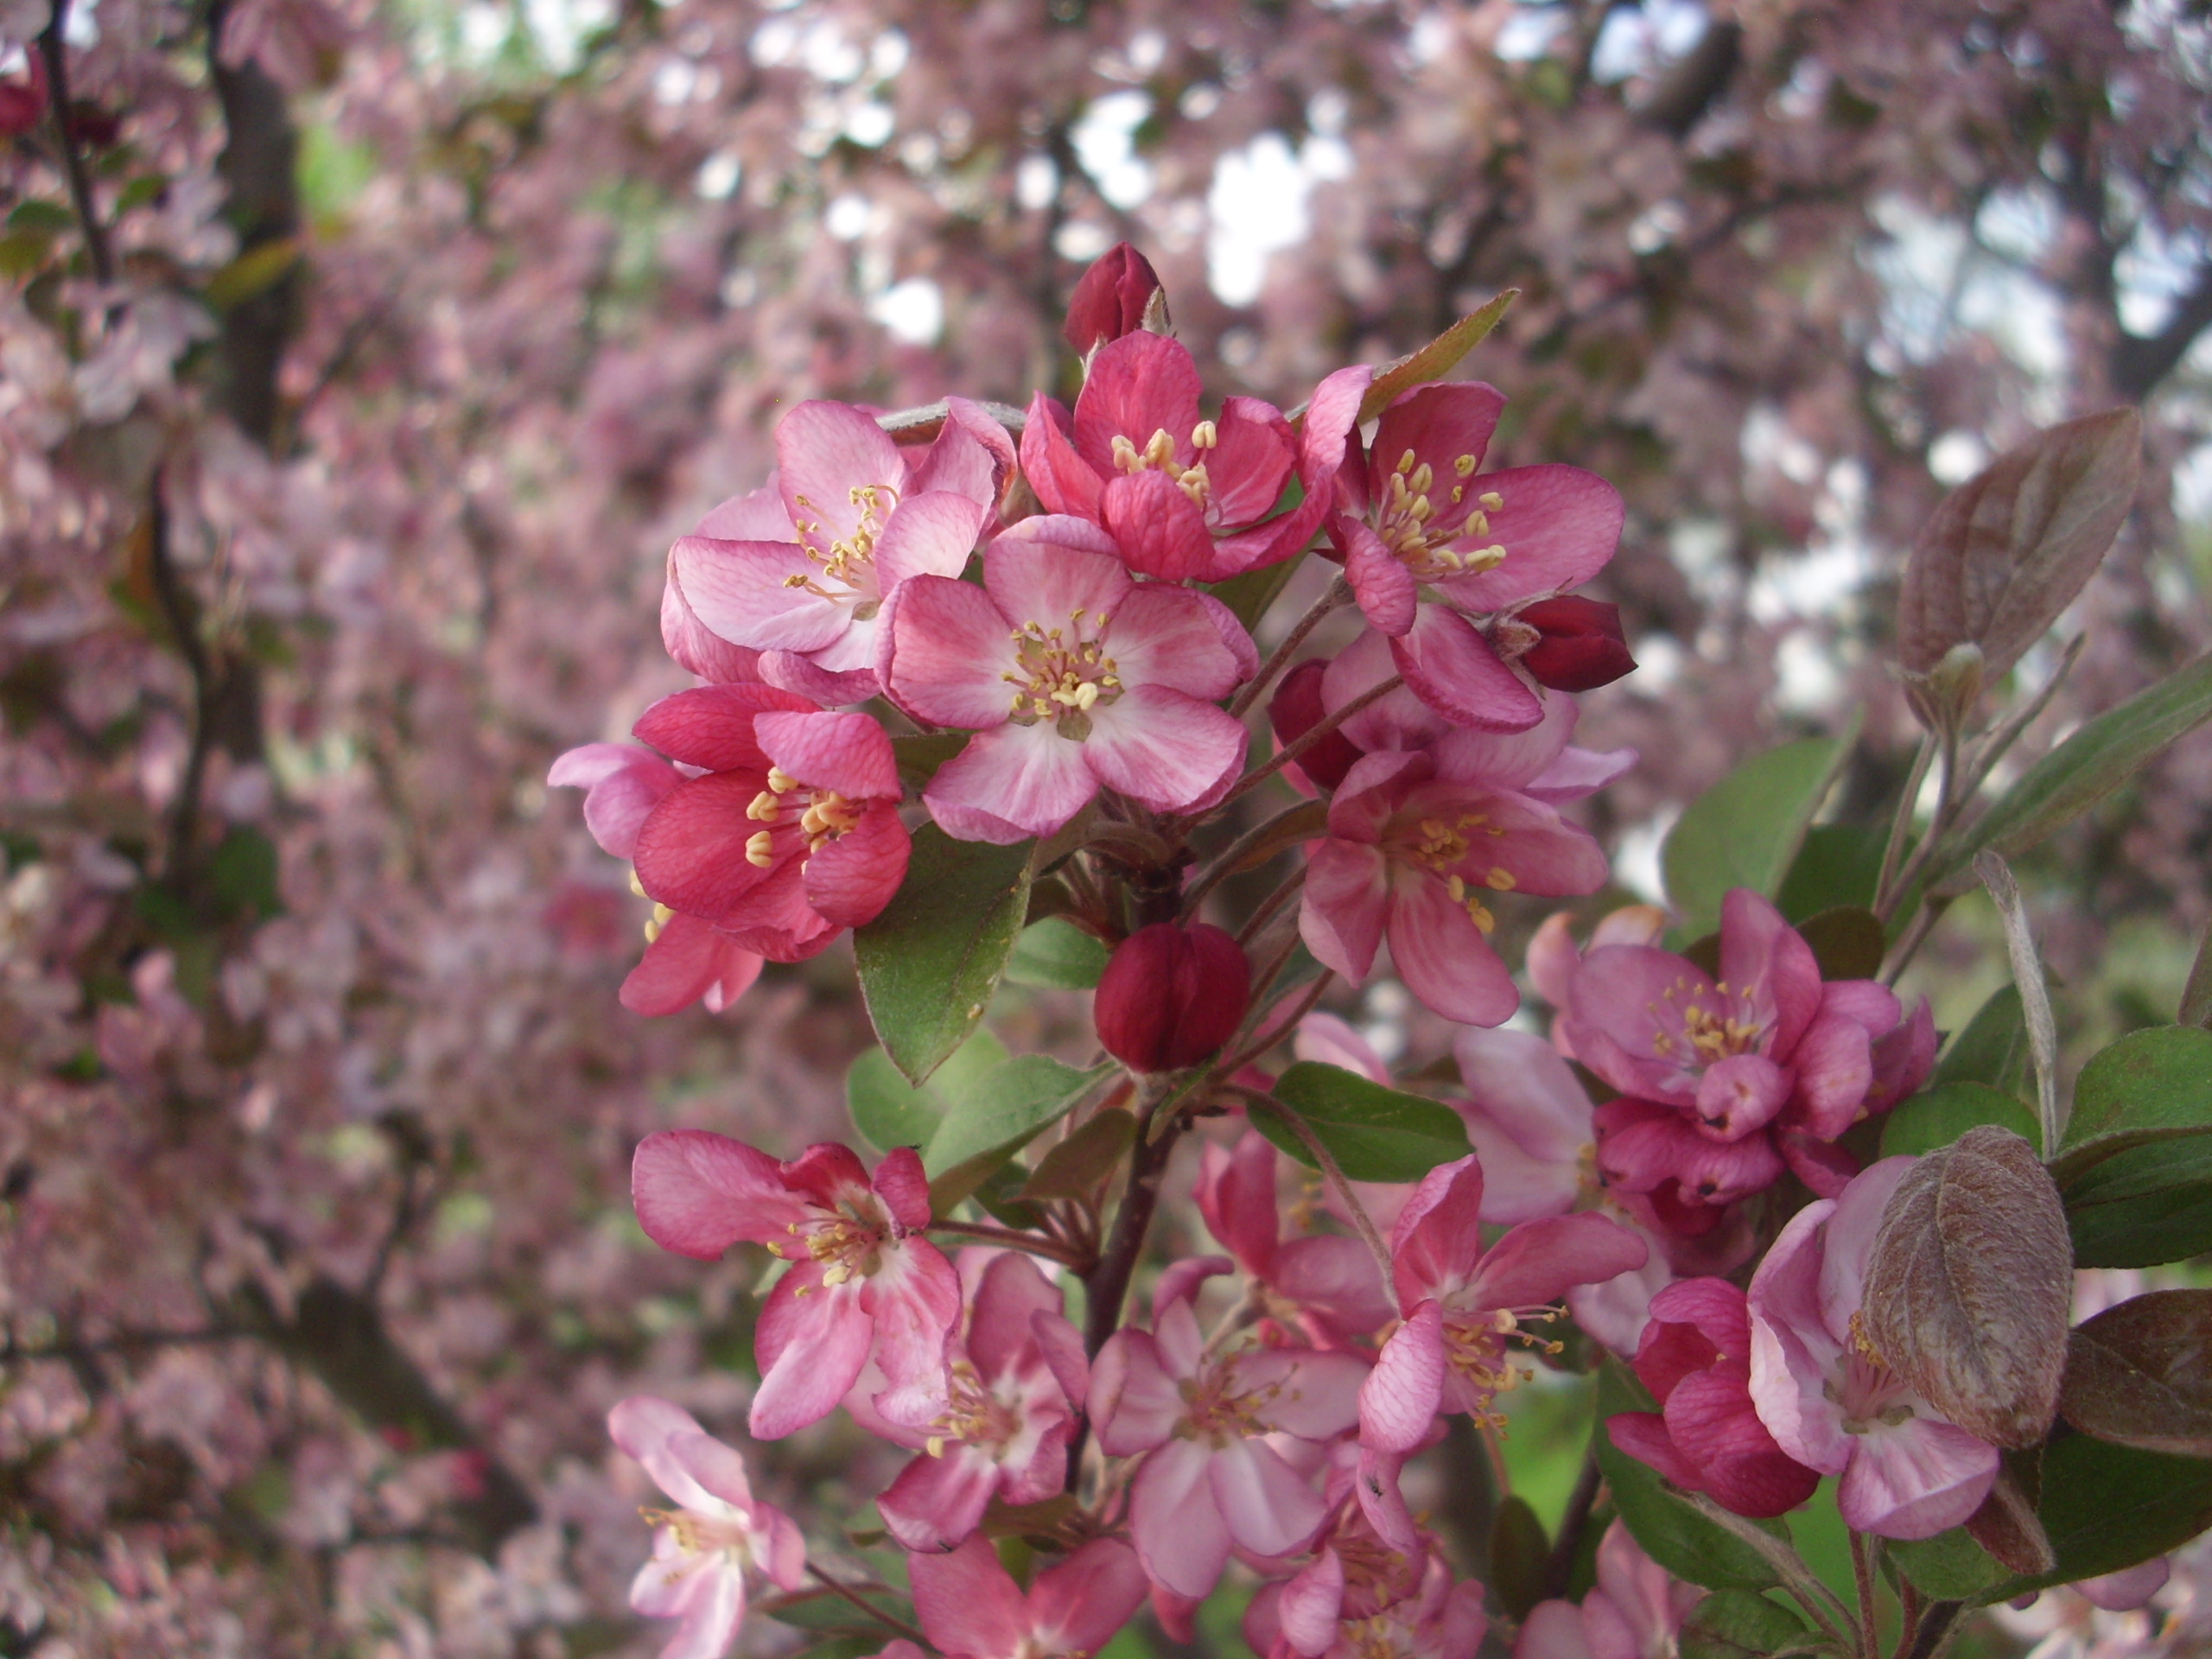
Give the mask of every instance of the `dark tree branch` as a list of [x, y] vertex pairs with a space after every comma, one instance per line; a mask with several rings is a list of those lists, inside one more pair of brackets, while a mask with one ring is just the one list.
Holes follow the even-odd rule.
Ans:
[[112, 253], [97, 212], [79, 142], [67, 73], [65, 29], [70, 0], [54, 0], [49, 23], [36, 42], [47, 73], [51, 111], [59, 137], [59, 146], [72, 200], [82, 226], [94, 276], [103, 286], [112, 282], [115, 274]]
[[[228, 191], [228, 216], [239, 234], [242, 255], [296, 235], [301, 223], [296, 180], [297, 138], [283, 89], [255, 60], [234, 66], [224, 62], [220, 46], [230, 0], [214, 0], [208, 11], [207, 50], [210, 75], [223, 111], [228, 137], [218, 163]], [[231, 418], [265, 448], [272, 445], [279, 419], [278, 373], [296, 323], [299, 279], [294, 269], [264, 289], [230, 307], [221, 316], [222, 401]]]
[[1732, 21], [1716, 21], [1709, 24], [1694, 48], [1661, 79], [1638, 112], [1643, 121], [1679, 140], [1687, 137], [1725, 92], [1741, 61], [1742, 26]]
[[2179, 299], [2167, 325], [2153, 336], [2139, 337], [2122, 333], [2113, 346], [2109, 369], [2113, 390], [2126, 402], [2141, 402], [2179, 363], [2206, 328], [2212, 326], [2212, 264], [2200, 268], [2193, 288]]

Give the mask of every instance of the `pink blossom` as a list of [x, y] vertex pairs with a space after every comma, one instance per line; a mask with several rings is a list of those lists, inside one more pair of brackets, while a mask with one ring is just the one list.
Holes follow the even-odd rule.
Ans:
[[[1569, 911], [1556, 912], [1539, 925], [1527, 949], [1526, 963], [1529, 980], [1538, 994], [1555, 1009], [1550, 1035], [1554, 1046], [1567, 1059], [1574, 1059], [1567, 1012], [1573, 978], [1583, 956], [1572, 937], [1574, 918]], [[1611, 911], [1599, 919], [1590, 935], [1589, 948], [1593, 950], [1610, 945], [1657, 946], [1667, 928], [1667, 914], [1656, 906], [1635, 905]]]
[[1674, 1659], [1677, 1635], [1687, 1615], [1705, 1593], [1700, 1587], [1676, 1580], [1641, 1550], [1622, 1521], [1614, 1521], [1599, 1544], [1596, 1558], [1596, 1583], [1579, 1605], [1562, 1600], [1546, 1600], [1531, 1610], [1513, 1649], [1513, 1659]]
[[1145, 1574], [1129, 1545], [1113, 1538], [1095, 1539], [1039, 1573], [1025, 1593], [984, 1538], [976, 1535], [950, 1552], [912, 1554], [908, 1562], [917, 1617], [929, 1640], [950, 1659], [1072, 1659], [1097, 1653], [1134, 1614], [1146, 1597]]
[[1569, 991], [1567, 1033], [1574, 1054], [1623, 1096], [1599, 1109], [1599, 1165], [1609, 1184], [1626, 1194], [1664, 1194], [1681, 1207], [1719, 1207], [1770, 1186], [1789, 1168], [1822, 1195], [1834, 1197], [1853, 1171], [1851, 1158], [1834, 1144], [1853, 1123], [1916, 1089], [1933, 1063], [1934, 1030], [1924, 1003], [1909, 1018], [1888, 988], [1866, 979], [1822, 983], [1812, 950], [1766, 899], [1741, 887], [1724, 898], [1718, 982], [1681, 957], [1649, 946], [1610, 945], [1593, 950], [1577, 966]]
[[902, 1547], [915, 1551], [948, 1550], [974, 1531], [994, 1496], [1014, 1506], [1039, 1502], [1063, 1491], [1077, 1403], [1084, 1396], [1088, 1376], [1080, 1337], [1065, 1318], [1063, 1295], [1026, 1255], [1006, 1253], [988, 1256], [976, 1278], [964, 1336], [952, 1339], [942, 1374], [875, 1398], [870, 1427], [923, 1452], [877, 1500], [887, 1529]]
[[872, 715], [821, 710], [798, 695], [764, 685], [704, 686], [659, 700], [637, 722], [636, 734], [700, 774], [675, 784], [637, 829], [634, 847], [639, 880], [647, 894], [675, 912], [703, 919], [749, 949], [773, 960], [798, 960], [819, 953], [844, 930], [873, 920], [896, 892], [907, 868], [911, 839], [896, 810], [903, 792], [891, 743]]
[[1092, 1368], [1088, 1409], [1102, 1449], [1112, 1457], [1144, 1455], [1132, 1485], [1130, 1515], [1135, 1544], [1149, 1579], [1178, 1595], [1202, 1599], [1217, 1583], [1233, 1546], [1265, 1556], [1284, 1555], [1304, 1546], [1325, 1519], [1325, 1505], [1286, 1456], [1308, 1453], [1354, 1424], [1365, 1362], [1351, 1355], [1286, 1347], [1244, 1348], [1225, 1354], [1208, 1353], [1191, 1302], [1202, 1279], [1230, 1269], [1223, 1257], [1180, 1261], [1164, 1275], [1155, 1294], [1152, 1332], [1122, 1329], [1108, 1340]]
[[678, 1254], [709, 1262], [738, 1240], [760, 1243], [794, 1263], [777, 1281], [760, 1313], [755, 1349], [763, 1379], [751, 1408], [751, 1432], [760, 1440], [779, 1439], [829, 1414], [873, 1356], [893, 1388], [938, 1376], [962, 1303], [958, 1280], [949, 1261], [920, 1235], [931, 1218], [926, 1178], [913, 1148], [894, 1149], [878, 1166], [872, 1179], [849, 1147], [817, 1143], [795, 1161], [780, 1162], [749, 1146], [708, 1131], [658, 1131], [639, 1144], [632, 1163], [632, 1194], [640, 1225], [658, 1244]]
[[1262, 1659], [1289, 1659], [1292, 1654], [1325, 1659], [1473, 1659], [1488, 1630], [1482, 1585], [1471, 1581], [1454, 1584], [1449, 1567], [1432, 1554], [1421, 1569], [1418, 1590], [1362, 1617], [1349, 1614], [1326, 1624], [1331, 1588], [1327, 1574], [1317, 1575], [1310, 1586], [1268, 1586], [1252, 1599], [1244, 1624], [1246, 1641]]
[[647, 1518], [657, 1522], [652, 1558], [640, 1569], [631, 1591], [631, 1605], [639, 1613], [682, 1620], [660, 1659], [715, 1659], [728, 1649], [746, 1610], [747, 1569], [757, 1569], [784, 1591], [798, 1590], [804, 1581], [805, 1546], [796, 1523], [779, 1508], [753, 1498], [743, 1459], [736, 1451], [706, 1434], [690, 1414], [665, 1400], [636, 1395], [617, 1403], [607, 1418], [610, 1435], [620, 1450], [639, 1461], [677, 1508], [674, 1511], [646, 1510]]
[[772, 486], [726, 503], [671, 550], [671, 580], [682, 609], [721, 640], [760, 652], [761, 676], [827, 702], [851, 702], [875, 694], [881, 608], [901, 582], [918, 574], [957, 577], [996, 505], [999, 463], [977, 429], [988, 417], [948, 418], [937, 442], [918, 454], [900, 448], [872, 417], [850, 405], [815, 400], [795, 405], [777, 425], [777, 479]]
[[1290, 1563], [1251, 1562], [1262, 1573], [1286, 1575], [1263, 1586], [1252, 1599], [1244, 1622], [1248, 1641], [1261, 1654], [1281, 1654], [1284, 1649], [1317, 1659], [1341, 1645], [1348, 1633], [1386, 1610], [1421, 1592], [1436, 1552], [1432, 1536], [1417, 1530], [1412, 1550], [1399, 1549], [1381, 1537], [1354, 1497], [1356, 1454], [1347, 1459], [1344, 1446], [1332, 1456], [1325, 1493], [1330, 1518], [1310, 1546], [1313, 1559], [1293, 1570]]
[[1555, 809], [1523, 793], [1441, 778], [1432, 753], [1423, 751], [1370, 753], [1353, 767], [1330, 802], [1327, 838], [1310, 847], [1300, 918], [1300, 935], [1317, 958], [1355, 985], [1364, 982], [1385, 935], [1400, 978], [1432, 1011], [1465, 1025], [1496, 1026], [1510, 1016], [1519, 1001], [1511, 976], [1487, 941], [1496, 920], [1478, 893], [1518, 891], [1552, 895], [1592, 892], [1607, 880], [1608, 863], [1594, 839], [1561, 819]]
[[1394, 1308], [1368, 1250], [1357, 1239], [1341, 1235], [1308, 1234], [1284, 1239], [1277, 1195], [1279, 1158], [1274, 1147], [1258, 1133], [1248, 1130], [1231, 1150], [1213, 1143], [1204, 1147], [1196, 1198], [1207, 1225], [1265, 1300], [1271, 1315], [1318, 1343], [1330, 1347], [1370, 1337], [1392, 1317]]
[[1249, 640], [1219, 603], [1184, 588], [1132, 582], [1109, 537], [1078, 518], [1039, 517], [1019, 523], [995, 541], [984, 562], [984, 585], [917, 575], [893, 600], [885, 680], [892, 698], [918, 719], [977, 733], [963, 752], [939, 769], [923, 796], [937, 821], [956, 837], [1005, 843], [1053, 832], [1106, 786], [1163, 812], [1190, 809], [1226, 785], [1243, 763], [1244, 728], [1215, 704], [1243, 677]]
[[[1298, 432], [1274, 406], [1250, 397], [1230, 397], [1216, 419], [1200, 419], [1201, 378], [1187, 349], [1172, 338], [1140, 331], [1127, 334], [1097, 348], [1071, 417], [1041, 391], [1032, 403], [1021, 442], [1022, 470], [1048, 513], [1076, 515], [1110, 531], [1132, 569], [1165, 579], [1215, 581], [1279, 561], [1301, 550], [1321, 524], [1345, 442], [1370, 376], [1366, 368], [1341, 369], [1317, 388]], [[1306, 492], [1299, 506], [1269, 518], [1294, 472]]]
[[1614, 1443], [1686, 1491], [1704, 1493], [1737, 1514], [1762, 1518], [1783, 1515], [1807, 1500], [1818, 1484], [1818, 1473], [1783, 1452], [1758, 1416], [1751, 1395], [1751, 1324], [1744, 1291], [1725, 1280], [1705, 1276], [1673, 1285], [1656, 1296], [1632, 1365], [1659, 1404], [1661, 1412], [1616, 1414], [1606, 1423]]
[[1471, 1156], [1439, 1166], [1424, 1177], [1397, 1219], [1390, 1241], [1396, 1299], [1404, 1321], [1386, 1344], [1359, 1396], [1360, 1441], [1366, 1458], [1357, 1491], [1379, 1533], [1402, 1548], [1408, 1548], [1411, 1527], [1395, 1483], [1396, 1465], [1427, 1441], [1437, 1414], [1465, 1411], [1486, 1419], [1495, 1393], [1517, 1385], [1521, 1372], [1504, 1357], [1507, 1337], [1539, 1344], [1522, 1326], [1558, 1317], [1553, 1305], [1571, 1285], [1598, 1282], [1643, 1264], [1647, 1249], [1640, 1239], [1608, 1218], [1588, 1212], [1518, 1223], [1486, 1251], [1480, 1238], [1484, 1174], [1477, 1158]]
[[1894, 1539], [1922, 1539], [1964, 1522], [1986, 1498], [1999, 1467], [1998, 1450], [1938, 1415], [1883, 1363], [1864, 1335], [1859, 1315], [1865, 1278], [1884, 1208], [1914, 1160], [1884, 1159], [1847, 1184], [1839, 1197], [1810, 1204], [1787, 1224], [1752, 1277], [1748, 1296], [1751, 1325], [1750, 1390], [1759, 1416], [1784, 1453], [1823, 1474], [1840, 1475], [1838, 1508], [1853, 1529]]

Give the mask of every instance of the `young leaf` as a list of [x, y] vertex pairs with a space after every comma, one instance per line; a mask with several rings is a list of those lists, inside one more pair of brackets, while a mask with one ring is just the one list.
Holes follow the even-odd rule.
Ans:
[[1542, 1522], [1527, 1501], [1516, 1495], [1505, 1497], [1496, 1509], [1490, 1536], [1490, 1586], [1510, 1617], [1522, 1620], [1543, 1597], [1543, 1579], [1550, 1543]]
[[1104, 942], [1062, 917], [1050, 916], [1023, 929], [1005, 969], [1005, 978], [1013, 983], [1055, 988], [1085, 989], [1096, 987], [1110, 954]]
[[2212, 1032], [2192, 1027], [2164, 1027], [2133, 1032], [2089, 1059], [2075, 1084], [2074, 1109], [2052, 1167], [2055, 1176], [2067, 1183], [2114, 1154], [2164, 1141], [2212, 1133]]
[[[1252, 629], [1287, 586], [1306, 556], [1302, 554], [1275, 563], [1244, 572], [1212, 586], [1209, 591], [1234, 613], [1248, 630]], [[1303, 497], [1296, 479], [1293, 478], [1286, 493], [1286, 511]]]
[[2018, 1097], [1978, 1083], [1956, 1083], [1931, 1088], [1900, 1103], [1883, 1119], [1880, 1148], [1881, 1157], [1930, 1153], [1952, 1144], [1968, 1130], [1983, 1124], [1999, 1126], [2031, 1141], [2039, 1132], [2032, 1109]]
[[1844, 906], [1872, 907], [1886, 845], [1888, 829], [1851, 823], [1815, 824], [1808, 830], [1776, 898], [1777, 906], [1794, 926], [1825, 911]]
[[932, 823], [915, 831], [907, 875], [888, 908], [853, 936], [860, 982], [871, 1022], [892, 1060], [910, 1081], [920, 1084], [957, 1048], [981, 1019], [1022, 925], [1031, 877], [1029, 842], [1007, 847], [954, 840]]
[[947, 1059], [926, 1086], [918, 1087], [906, 1082], [881, 1048], [869, 1048], [855, 1061], [847, 1077], [847, 1103], [858, 1134], [874, 1150], [884, 1154], [899, 1146], [926, 1147], [945, 1115], [948, 1101], [959, 1097], [983, 1075], [1008, 1058], [1003, 1045], [988, 1031], [979, 1031]]
[[1940, 1058], [1930, 1084], [1935, 1086], [1972, 1082], [2018, 1095], [2031, 1065], [2022, 998], [2017, 985], [2008, 984], [1991, 995], [1967, 1026], [1954, 1035]]
[[2140, 1449], [2197, 1458], [2212, 1458], [2212, 1291], [2182, 1289], [2151, 1292], [2107, 1309], [2070, 1333], [2060, 1410], [2067, 1421], [2087, 1435]]
[[1023, 1189], [1023, 1197], [1032, 1199], [1079, 1198], [1090, 1194], [1115, 1168], [1135, 1140], [1135, 1119], [1133, 1114], [1118, 1107], [1103, 1109], [1048, 1152], [1039, 1162]]
[[1897, 1375], [1953, 1423], [1999, 1446], [2025, 1446], [2042, 1441], [2056, 1414], [2072, 1289], [2072, 1251], [2059, 1192], [2026, 1139], [2004, 1128], [1981, 1125], [1918, 1161], [1891, 1198], [1873, 1246], [1862, 1303], [1866, 1334]]
[[1070, 1109], [1094, 1085], [1121, 1069], [1112, 1063], [1089, 1071], [1077, 1071], [1044, 1055], [1018, 1055], [990, 1071], [952, 1102], [922, 1157], [931, 1179], [932, 1205], [941, 1216], [969, 1194], [995, 1169]]
[[2092, 576], [2133, 501], [2140, 467], [2141, 422], [2133, 409], [2120, 408], [2050, 428], [2008, 452], [1946, 498], [1925, 526], [1907, 563], [1898, 600], [1898, 648], [1903, 665], [1910, 674], [1927, 675], [1957, 645], [1979, 647], [1985, 681], [1999, 677], [2047, 629]]
[[1686, 937], [1696, 938], [1718, 927], [1722, 899], [1729, 889], [1742, 886], [1772, 897], [1797, 854], [1810, 823], [1850, 748], [1852, 734], [1794, 742], [1755, 756], [1706, 791], [1682, 813], [1669, 836], [1662, 855], [1666, 888]]
[[2050, 1571], [2056, 1564], [2055, 1553], [2037, 1512], [2042, 1447], [2005, 1453], [1986, 1499], [1964, 1525], [1970, 1537], [2000, 1564], [2017, 1573], [2033, 1575]]
[[[1711, 1589], [1737, 1588], [1759, 1592], [1780, 1582], [1770, 1563], [1748, 1544], [1721, 1529], [1668, 1486], [1657, 1471], [1616, 1447], [1604, 1427], [1606, 1418], [1621, 1413], [1656, 1410], [1656, 1402], [1624, 1364], [1609, 1357], [1599, 1368], [1596, 1456], [1621, 1518], [1643, 1551], [1675, 1576]], [[1783, 1522], [1758, 1522], [1785, 1542], [1790, 1535]]]
[[1361, 424], [1378, 417], [1399, 395], [1417, 386], [1445, 378], [1492, 331], [1520, 293], [1517, 289], [1506, 289], [1473, 313], [1459, 320], [1426, 345], [1377, 371], [1362, 402], [1358, 419]]
[[[1304, 1060], [1293, 1065], [1275, 1081], [1274, 1096], [1294, 1112], [1337, 1161], [1349, 1179], [1382, 1182], [1414, 1182], [1440, 1164], [1467, 1156], [1471, 1151], [1464, 1120], [1450, 1109], [1421, 1096], [1387, 1088], [1342, 1067]], [[1301, 1138], [1275, 1115], [1262, 1109], [1252, 1114], [1252, 1125], [1282, 1151], [1310, 1168], [1319, 1165]]]
[[1761, 1659], [1808, 1640], [1811, 1628], [1781, 1603], [1746, 1590], [1730, 1589], [1713, 1592], [1691, 1609], [1678, 1637], [1680, 1659]]

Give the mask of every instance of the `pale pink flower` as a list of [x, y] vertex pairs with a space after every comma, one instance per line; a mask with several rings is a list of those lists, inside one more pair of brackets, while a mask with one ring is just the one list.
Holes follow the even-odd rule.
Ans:
[[1191, 1303], [1203, 1278], [1230, 1270], [1224, 1257], [1179, 1261], [1164, 1274], [1155, 1294], [1152, 1332], [1123, 1329], [1109, 1339], [1092, 1368], [1088, 1409], [1102, 1449], [1111, 1456], [1145, 1455], [1132, 1484], [1130, 1516], [1136, 1547], [1151, 1580], [1181, 1596], [1201, 1598], [1213, 1590], [1233, 1546], [1261, 1555], [1282, 1556], [1305, 1545], [1326, 1518], [1324, 1503], [1285, 1454], [1304, 1457], [1353, 1425], [1366, 1362], [1350, 1354], [1275, 1346], [1208, 1354]]
[[1580, 1605], [1562, 1600], [1546, 1600], [1531, 1610], [1513, 1649], [1513, 1659], [1674, 1659], [1677, 1635], [1688, 1614], [1706, 1592], [1698, 1586], [1676, 1580], [1643, 1551], [1622, 1522], [1615, 1520], [1600, 1542], [1596, 1557], [1596, 1582]]
[[753, 1497], [741, 1454], [705, 1433], [690, 1414], [664, 1400], [638, 1395], [618, 1402], [608, 1416], [609, 1433], [618, 1448], [640, 1463], [677, 1509], [645, 1512], [656, 1524], [652, 1557], [640, 1570], [630, 1591], [632, 1609], [652, 1617], [677, 1617], [681, 1622], [660, 1659], [716, 1659], [728, 1649], [746, 1611], [747, 1569], [757, 1571], [785, 1592], [799, 1589], [804, 1581], [805, 1546], [797, 1524], [779, 1509]]
[[1395, 1548], [1377, 1533], [1353, 1495], [1357, 1453], [1349, 1446], [1332, 1451], [1325, 1491], [1330, 1518], [1311, 1545], [1312, 1559], [1300, 1566], [1258, 1560], [1249, 1563], [1264, 1574], [1284, 1573], [1255, 1594], [1243, 1623], [1248, 1640], [1259, 1654], [1278, 1654], [1283, 1648], [1317, 1659], [1345, 1643], [1364, 1622], [1423, 1591], [1436, 1550], [1433, 1537], [1417, 1529], [1412, 1550]]
[[931, 1219], [926, 1176], [912, 1147], [895, 1149], [869, 1175], [848, 1147], [817, 1143], [797, 1160], [783, 1163], [743, 1143], [703, 1130], [658, 1131], [639, 1144], [632, 1163], [632, 1193], [639, 1224], [657, 1244], [679, 1254], [709, 1262], [741, 1239], [793, 1260], [761, 1309], [755, 1342], [763, 1381], [751, 1407], [751, 1430], [759, 1440], [779, 1439], [830, 1414], [873, 1356], [893, 1388], [924, 1381], [938, 1374], [961, 1306], [960, 1284], [950, 1262], [920, 1234]]
[[1264, 1659], [1288, 1659], [1294, 1654], [1314, 1659], [1474, 1659], [1488, 1628], [1482, 1585], [1472, 1581], [1453, 1583], [1450, 1569], [1432, 1554], [1422, 1571], [1418, 1591], [1363, 1617], [1338, 1618], [1325, 1645], [1316, 1645], [1325, 1632], [1318, 1624], [1327, 1605], [1327, 1585], [1320, 1580], [1302, 1597], [1294, 1599], [1288, 1589], [1271, 1597], [1265, 1589], [1253, 1599], [1243, 1626], [1247, 1643]]
[[1395, 1312], [1370, 1253], [1359, 1240], [1339, 1234], [1307, 1234], [1284, 1238], [1277, 1192], [1279, 1157], [1271, 1142], [1249, 1129], [1231, 1150], [1212, 1143], [1204, 1147], [1196, 1198], [1209, 1230], [1230, 1253], [1266, 1301], [1270, 1315], [1323, 1345], [1336, 1346], [1371, 1337]]
[[973, 1535], [950, 1552], [916, 1554], [907, 1558], [917, 1618], [931, 1643], [950, 1659], [1083, 1659], [1101, 1650], [1145, 1600], [1145, 1575], [1129, 1546], [1115, 1538], [1093, 1539], [1059, 1563], [1039, 1573], [1026, 1593], [1015, 1582], [988, 1541]]
[[1873, 1356], [1859, 1319], [1865, 1279], [1884, 1209], [1915, 1160], [1884, 1159], [1848, 1182], [1836, 1198], [1819, 1200], [1797, 1213], [1783, 1230], [1752, 1278], [1748, 1296], [1751, 1331], [1750, 1391], [1759, 1417], [1785, 1454], [1821, 1473], [1841, 1476], [1836, 1498], [1845, 1521], [1857, 1530], [1903, 1540], [1923, 1539], [1964, 1522], [1986, 1498], [1999, 1468], [1998, 1450], [1941, 1416]]
[[1221, 791], [1243, 766], [1244, 728], [1215, 704], [1243, 678], [1249, 642], [1225, 607], [1190, 588], [1132, 581], [1109, 536], [1078, 518], [1042, 517], [1027, 519], [997, 537], [985, 558], [983, 585], [918, 575], [900, 589], [892, 606], [885, 679], [892, 699], [918, 719], [978, 734], [933, 777], [923, 797], [938, 823], [960, 838], [1007, 843], [1056, 831], [1105, 786], [1160, 811], [1186, 810]]

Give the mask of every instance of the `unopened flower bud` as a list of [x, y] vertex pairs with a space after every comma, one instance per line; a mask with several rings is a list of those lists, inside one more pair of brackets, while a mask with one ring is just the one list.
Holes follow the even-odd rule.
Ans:
[[28, 79], [0, 80], [0, 138], [12, 138], [31, 131], [40, 122], [47, 102], [47, 84], [44, 68], [35, 48], [28, 56]]
[[[1268, 705], [1269, 721], [1280, 744], [1287, 748], [1319, 721], [1325, 713], [1322, 695], [1322, 680], [1327, 666], [1325, 659], [1309, 659], [1292, 670], [1280, 683]], [[1333, 791], [1363, 753], [1340, 730], [1327, 734], [1294, 763], [1319, 789]]]
[[1157, 276], [1147, 261], [1128, 243], [1120, 243], [1092, 264], [1079, 283], [1071, 299], [1063, 335], [1078, 354], [1087, 359], [1097, 346], [1148, 326], [1148, 314], [1155, 308], [1163, 324], [1166, 315], [1164, 293]]
[[1249, 1005], [1249, 965], [1236, 939], [1222, 930], [1202, 923], [1187, 928], [1164, 922], [1141, 929], [1116, 948], [1097, 984], [1094, 1012], [1100, 1040], [1110, 1053], [1140, 1072], [1165, 1072], [1192, 1065], [1215, 1053], [1235, 1033]]
[[1615, 605], [1574, 595], [1563, 595], [1529, 605], [1516, 613], [1513, 620], [1538, 637], [1525, 645], [1518, 659], [1532, 677], [1548, 689], [1568, 692], [1587, 691], [1609, 683], [1632, 671], [1637, 665], [1626, 643], [1618, 608]]

